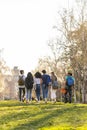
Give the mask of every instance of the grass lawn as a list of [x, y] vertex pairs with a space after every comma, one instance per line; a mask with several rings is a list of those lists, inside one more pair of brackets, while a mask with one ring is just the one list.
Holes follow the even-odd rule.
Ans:
[[42, 102], [39, 104], [33, 101], [31, 104], [20, 103], [19, 101], [10, 100], [8, 101], [0, 101], [0, 130], [87, 130], [87, 105], [85, 104], [66, 104], [57, 102], [56, 104], [53, 104], [50, 102], [46, 104], [45, 104]]

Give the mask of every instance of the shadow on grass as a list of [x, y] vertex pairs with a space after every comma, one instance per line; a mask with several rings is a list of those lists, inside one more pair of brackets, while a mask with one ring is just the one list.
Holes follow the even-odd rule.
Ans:
[[[54, 104], [33, 104], [33, 103], [30, 105], [25, 104], [21, 104], [18, 102], [12, 102], [12, 105], [11, 102], [9, 104], [5, 102], [2, 105], [2, 107], [8, 107], [6, 106], [12, 107], [13, 111], [6, 113], [0, 117], [0, 121], [2, 126], [4, 124], [8, 125], [11, 122], [13, 122], [17, 124], [17, 125], [9, 129], [12, 130], [36, 130], [40, 129], [44, 127], [48, 127], [56, 125], [59, 125], [65, 122], [66, 123], [69, 125], [71, 125], [72, 127], [76, 126], [75, 127], [81, 126], [85, 124], [85, 122], [84, 118], [82, 119], [80, 115], [86, 115], [87, 107], [87, 106], [79, 106], [72, 104], [57, 104], [59, 103], [52, 105]], [[22, 106], [24, 107], [22, 111], [20, 110], [15, 110], [17, 106], [18, 106], [19, 109], [21, 105]], [[82, 120], [84, 120], [82, 123], [81, 119]], [[19, 122], [20, 120], [21, 122], [21, 123]], [[22, 121], [25, 120], [24, 122]], [[87, 121], [87, 118], [86, 119]]]
[[[37, 112], [34, 114], [32, 114], [28, 115], [28, 117], [25, 116], [21, 113], [17, 115], [15, 115], [15, 117], [17, 116], [21, 119], [19, 120], [24, 119], [28, 118], [26, 119], [28, 119], [30, 115], [30, 117], [34, 120], [29, 120], [26, 122], [22, 122], [24, 123], [17, 126], [16, 127], [11, 129], [12, 130], [33, 130], [45, 127], [54, 126], [55, 124], [54, 118], [55, 120], [56, 118], [56, 125], [61, 125], [58, 123], [61, 123], [57, 120], [59, 120], [59, 117], [63, 123], [65, 122], [69, 125], [73, 127], [75, 126], [76, 127], [84, 125], [85, 122], [82, 122], [81, 124], [81, 120], [79, 116], [79, 114], [80, 116], [82, 112], [84, 116], [87, 108], [86, 106], [86, 110], [84, 107], [78, 106], [80, 107], [74, 106], [70, 106], [66, 105], [64, 109], [64, 107], [61, 107], [61, 109], [54, 109], [55, 106], [58, 106], [56, 105], [54, 106], [50, 105], [52, 106], [47, 107], [49, 106], [45, 106], [45, 109], [41, 110], [43, 111]], [[41, 117], [39, 118], [35, 118], [38, 117], [40, 115]], [[27, 112], [26, 114], [28, 114]]]
[[[79, 118], [78, 115], [80, 115], [82, 111], [83, 115], [85, 115], [86, 109], [84, 111], [84, 108], [82, 107], [79, 108], [75, 106], [73, 107], [67, 108], [63, 108], [63, 111], [62, 109], [60, 110], [56, 110], [52, 111], [47, 115], [43, 115], [45, 116], [39, 119], [35, 120], [22, 124], [21, 125], [16, 127], [17, 128], [10, 129], [13, 130], [35, 130], [40, 129], [44, 127], [48, 127], [49, 128], [51, 126], [55, 126], [55, 123], [53, 119], [57, 119], [58, 117], [58, 119], [63, 117], [62, 122], [62, 124], [64, 120], [67, 124], [75, 129], [77, 128], [75, 127], [83, 126], [85, 124], [85, 120], [81, 122], [80, 116]], [[57, 127], [59, 124], [60, 126], [59, 122], [60, 121], [56, 122]], [[64, 116], [66, 112], [66, 116], [64, 118]], [[74, 112], [75, 110], [75, 114], [73, 114]], [[39, 114], [41, 113], [37, 113], [37, 115]], [[69, 114], [70, 112], [70, 116], [68, 116]], [[77, 112], [77, 115], [76, 114]]]

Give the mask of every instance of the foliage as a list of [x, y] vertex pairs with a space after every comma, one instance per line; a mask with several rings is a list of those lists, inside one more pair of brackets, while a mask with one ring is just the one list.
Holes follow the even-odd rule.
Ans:
[[28, 105], [28, 104], [17, 102], [19, 101], [14, 101], [8, 100], [10, 101], [1, 101], [0, 104], [0, 129], [7, 130], [50, 130], [79, 130], [81, 129], [86, 130], [87, 128], [87, 105], [85, 104], [66, 104], [58, 102], [55, 104], [50, 103], [50, 102], [47, 104], [45, 104], [41, 101], [40, 105], [33, 101], [32, 103]]
[[[70, 68], [73, 70], [73, 73], [76, 80], [76, 88], [78, 91], [80, 95], [81, 93], [82, 98], [82, 102], [87, 102], [86, 94], [87, 90], [87, 64], [87, 57], [86, 59], [87, 51], [87, 12], [86, 8], [87, 2], [86, 0], [80, 1], [82, 0], [76, 1], [76, 6], [74, 8], [70, 9], [71, 8], [66, 9], [62, 9], [64, 10], [60, 13], [58, 13], [60, 17], [61, 21], [61, 23], [60, 24], [58, 19], [58, 26], [55, 26], [55, 27], [60, 35], [61, 33], [61, 40], [60, 45], [63, 49], [61, 56], [60, 58], [59, 56], [59, 62], [60, 60], [63, 66], [64, 66], [63, 71], [65, 67], [65, 71]], [[57, 52], [56, 49], [55, 49], [51, 46], [53, 52], [55, 55], [54, 51]], [[59, 46], [59, 43], [56, 43], [57, 47]], [[56, 37], [59, 38], [59, 37], [60, 36]], [[76, 11], [77, 9], [77, 13]]]
[[5, 73], [9, 71], [9, 68], [6, 64], [6, 63], [2, 57], [2, 55], [3, 49], [0, 49], [0, 97], [1, 99], [1, 95], [4, 95], [2, 94], [4, 89], [5, 85], [4, 78]]

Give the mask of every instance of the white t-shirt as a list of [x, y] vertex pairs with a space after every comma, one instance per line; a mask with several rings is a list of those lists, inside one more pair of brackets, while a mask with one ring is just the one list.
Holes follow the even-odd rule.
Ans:
[[34, 78], [34, 84], [41, 84], [41, 79], [39, 78]]

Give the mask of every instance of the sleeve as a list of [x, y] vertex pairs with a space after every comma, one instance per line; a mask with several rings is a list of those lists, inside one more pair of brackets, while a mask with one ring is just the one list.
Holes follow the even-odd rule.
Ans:
[[25, 78], [26, 78], [23, 74], [23, 79], [25, 82]]
[[68, 76], [65, 76], [65, 80], [69, 79], [68, 78]]
[[74, 81], [74, 85], [75, 83], [75, 79], [76, 78], [72, 77]]

